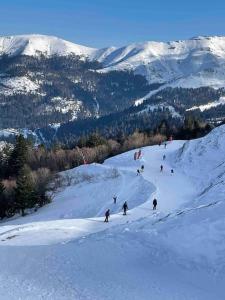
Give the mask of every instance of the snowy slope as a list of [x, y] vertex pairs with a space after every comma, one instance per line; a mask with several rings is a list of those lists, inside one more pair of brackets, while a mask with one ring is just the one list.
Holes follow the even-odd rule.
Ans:
[[[154, 189], [153, 185], [141, 177], [135, 176], [132, 172], [120, 170], [113, 167], [104, 167], [98, 164], [93, 164], [89, 166], [83, 166], [61, 173], [63, 180], [63, 185], [56, 194], [52, 203], [42, 208], [35, 214], [29, 215], [24, 218], [20, 218], [12, 221], [8, 221], [7, 224], [23, 224], [33, 222], [58, 220], [82, 218], [103, 217], [106, 209], [110, 208], [112, 213], [119, 213], [124, 201], [129, 201], [129, 208], [132, 209], [138, 205], [143, 204], [146, 200], [146, 195], [150, 195]], [[114, 205], [112, 199], [115, 194], [118, 198], [117, 205]], [[130, 194], [129, 191], [132, 187], [134, 193]], [[101, 188], [103, 180], [104, 182], [104, 188]], [[93, 200], [93, 193], [95, 197]]]
[[0, 37], [0, 53], [10, 55], [28, 55], [33, 56], [41, 54], [48, 55], [66, 55], [73, 54], [77, 55], [86, 56], [90, 55], [97, 50], [93, 49], [95, 48], [90, 48], [72, 43], [56, 37], [43, 35], [34, 34], [32, 35], [24, 35], [12, 36]]
[[0, 76], [0, 85], [2, 85], [2, 86], [0, 90], [0, 94], [8, 95], [19, 94], [19, 93], [24, 94], [29, 93], [33, 93], [38, 90], [39, 86], [37, 83], [31, 80], [25, 76], [20, 76], [22, 77], [9, 77], [1, 78]]
[[137, 73], [146, 76], [150, 83], [157, 83], [168, 84], [173, 87], [196, 88], [201, 86], [224, 87], [224, 83], [225, 75], [224, 71], [225, 57], [225, 37], [218, 37], [200, 37], [187, 40], [173, 41], [165, 43], [161, 42], [149, 42], [139, 43], [116, 49], [112, 49], [108, 55], [103, 55], [98, 58], [105, 66], [104, 71], [115, 70], [125, 70], [123, 69], [133, 70]]
[[[1, 265], [0, 290], [3, 299], [100, 299], [152, 299], [157, 300], [166, 299], [171, 300], [196, 299], [200, 300], [224, 299], [225, 267], [224, 253], [225, 249], [224, 235], [225, 229], [224, 215], [225, 205], [224, 197], [225, 163], [224, 149], [225, 145], [225, 126], [221, 126], [202, 139], [187, 142], [177, 141], [168, 144], [167, 148], [156, 146], [142, 148], [143, 155], [140, 161], [133, 161], [134, 150], [109, 159], [103, 165], [93, 164], [80, 167], [60, 174], [64, 179], [64, 187], [57, 193], [53, 203], [41, 209], [36, 213], [2, 223], [0, 230], [0, 261]], [[108, 207], [113, 213], [108, 224], [103, 223], [103, 214]], [[121, 206], [126, 199], [130, 209], [126, 218], [121, 214]], [[145, 172], [140, 176], [136, 176], [136, 170], [141, 164], [145, 164]], [[155, 196], [158, 200], [158, 210], [153, 214], [152, 207], [152, 200]], [[114, 194], [118, 194], [118, 201], [116, 205], [111, 202]], [[175, 172], [172, 176], [169, 171], [173, 166]], [[159, 168], [162, 163], [165, 171], [160, 172]], [[166, 153], [166, 161], [161, 159]]]
[[[224, 217], [225, 203], [224, 199], [225, 187], [225, 155], [224, 151], [225, 145], [225, 127], [224, 125], [217, 128], [205, 137], [185, 143], [183, 147], [170, 156], [171, 164], [181, 171], [191, 182], [196, 193], [195, 197], [190, 198], [186, 204], [163, 218], [157, 226], [157, 234], [160, 238], [163, 248], [171, 250], [182, 262], [183, 266], [194, 270], [201, 269], [213, 276], [212, 282], [218, 281], [218, 287], [225, 279], [225, 262], [224, 258], [225, 242], [224, 236], [225, 226]], [[152, 226], [147, 221], [142, 228], [148, 232], [152, 230]], [[224, 299], [220, 296], [214, 297], [218, 299]], [[186, 261], [189, 260], [189, 265]]]
[[214, 107], [220, 106], [221, 105], [225, 105], [225, 97], [219, 97], [221, 98], [217, 101], [211, 102], [204, 105], [196, 106], [194, 106], [186, 110], [187, 111], [191, 111], [199, 109], [202, 112], [206, 110], [208, 110]]

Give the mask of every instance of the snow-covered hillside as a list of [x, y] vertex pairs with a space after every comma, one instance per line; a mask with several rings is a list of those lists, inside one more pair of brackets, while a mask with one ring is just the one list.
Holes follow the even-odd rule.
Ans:
[[50, 56], [51, 55], [67, 55], [72, 54], [84, 56], [88, 56], [95, 52], [95, 49], [75, 44], [53, 36], [50, 36], [34, 34], [32, 35], [24, 35], [0, 37], [0, 54], [15, 55], [23, 55], [34, 56], [42, 54]]
[[75, 44], [53, 36], [37, 35], [23, 35], [17, 36], [0, 37], [0, 53], [11, 55], [37, 55], [41, 54], [48, 55], [66, 55], [73, 54], [88, 58], [91, 60], [97, 60], [102, 63], [104, 67], [101, 71], [105, 72], [113, 70], [133, 70], [135, 73], [143, 75], [148, 79], [149, 83], [160, 83], [172, 87], [195, 88], [204, 86], [208, 86], [216, 88], [225, 87], [225, 74], [224, 70], [225, 62], [225, 37], [196, 37], [188, 40], [184, 40], [165, 42], [159, 42], [149, 41], [140, 43], [136, 43], [122, 47], [108, 47], [101, 49], [97, 49]]
[[199, 37], [186, 40], [166, 42], [148, 42], [133, 44], [122, 48], [114, 49], [108, 54], [97, 57], [105, 66], [104, 71], [113, 70], [133, 69], [136, 73], [146, 76], [150, 83], [158, 83], [167, 84], [172, 87], [195, 88], [203, 86], [210, 86], [217, 88], [225, 86], [225, 74], [224, 70], [225, 58], [225, 37]]
[[[225, 230], [224, 215], [225, 208], [224, 193], [225, 156], [224, 152], [225, 142], [225, 126], [221, 126], [203, 138], [187, 142], [174, 141], [166, 145], [142, 148], [142, 157], [139, 162], [133, 160], [134, 150], [109, 159], [102, 165], [95, 164], [86, 165], [60, 174], [64, 181], [63, 188], [58, 191], [53, 202], [34, 213], [23, 218], [17, 218], [3, 222], [0, 231], [0, 261], [1, 265], [0, 290], [3, 299], [97, 299], [137, 299], [172, 300], [195, 299], [199, 300], [224, 299], [225, 269], [225, 262], [224, 258], [225, 244], [224, 234]], [[111, 207], [112, 215], [108, 224], [104, 223], [104, 211]], [[122, 215], [121, 208], [124, 201], [128, 202], [129, 209], [127, 217]], [[152, 211], [152, 201], [155, 196], [159, 200], [156, 212]], [[144, 174], [137, 176], [136, 171], [143, 163], [145, 167]], [[119, 197], [115, 205], [112, 199], [115, 194]], [[161, 163], [164, 167], [163, 172], [159, 172]], [[162, 160], [165, 153], [166, 159]], [[174, 168], [174, 173], [169, 172]]]

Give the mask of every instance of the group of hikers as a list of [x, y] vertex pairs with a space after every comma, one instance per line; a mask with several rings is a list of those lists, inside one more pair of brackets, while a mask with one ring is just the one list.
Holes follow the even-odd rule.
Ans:
[[[126, 201], [125, 201], [122, 207], [123, 213], [123, 215], [127, 215], [128, 205]], [[142, 155], [141, 148], [139, 151], [134, 153], [134, 160], [140, 159], [141, 155]], [[110, 209], [107, 209], [106, 213], [105, 211], [105, 221], [103, 222], [107, 222], [109, 221], [110, 213]], [[152, 203], [153, 205], [153, 210], [156, 210], [157, 206], [158, 203], [156, 198], [154, 198]], [[144, 164], [143, 166], [142, 164], [140, 169], [137, 169], [137, 175], [142, 175], [140, 174], [144, 172]], [[117, 198], [115, 195], [113, 198], [113, 203], [116, 204], [117, 202]], [[163, 171], [164, 168], [162, 164], [160, 167], [160, 172], [164, 172]], [[163, 157], [163, 161], [167, 160], [166, 159], [166, 155], [164, 153]], [[172, 168], [170, 172], [171, 174], [171, 176], [174, 172], [174, 170]], [[167, 142], [164, 143], [164, 148], [167, 148]], [[159, 146], [161, 146], [161, 142], [160, 141]]]
[[[124, 216], [127, 215], [128, 206], [127, 201], [125, 201], [122, 207], [123, 211], [123, 214]], [[106, 209], [108, 210], [105, 213], [105, 218], [104, 222], [109, 222], [110, 213], [110, 209]], [[153, 201], [153, 210], [156, 210], [157, 205], [157, 201], [156, 197]], [[116, 204], [117, 198], [115, 195], [113, 198], [114, 204]]]
[[[123, 211], [123, 215], [127, 215], [128, 205], [126, 201], [125, 201], [122, 207]], [[108, 209], [105, 214], [105, 221], [103, 222], [107, 222], [109, 221], [110, 213], [110, 209]], [[114, 204], [116, 204], [117, 197], [115, 195], [113, 198]]]
[[[167, 146], [167, 142], [164, 143], [164, 147], [166, 150]], [[162, 142], [159, 142], [159, 146], [161, 146]]]
[[[160, 172], [163, 172], [163, 168], [164, 168], [162, 164], [160, 167]], [[171, 175], [174, 174], [174, 170], [172, 168], [170, 171]]]
[[[137, 169], [137, 175], [141, 175], [142, 172], [143, 174], [144, 170], [144, 165], [142, 165], [140, 169]], [[160, 167], [160, 172], [164, 172], [163, 171], [164, 168], [162, 164]], [[173, 174], [174, 172], [173, 168], [172, 170], [171, 168], [170, 173]], [[166, 156], [164, 154], [163, 159], [164, 161], [166, 157]]]
[[137, 175], [141, 175], [141, 171], [143, 174], [144, 170], [144, 165], [142, 165], [140, 169], [137, 169]]
[[140, 148], [138, 151], [139, 152], [134, 152], [134, 160], [137, 160], [141, 158], [142, 152]]

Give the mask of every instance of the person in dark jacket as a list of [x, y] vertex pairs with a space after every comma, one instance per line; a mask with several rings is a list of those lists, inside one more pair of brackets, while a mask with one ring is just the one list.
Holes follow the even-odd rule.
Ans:
[[163, 158], [164, 161], [166, 159], [166, 155], [164, 153]]
[[160, 171], [163, 172], [163, 165], [160, 166]]
[[122, 208], [123, 208], [124, 213], [122, 214], [125, 215], [127, 214], [128, 206], [126, 201], [125, 201]]
[[154, 199], [153, 202], [153, 210], [156, 210], [157, 204], [157, 199]]
[[115, 195], [113, 198], [114, 203], [115, 205], [117, 201], [117, 197]]
[[137, 176], [142, 174], [140, 172], [140, 171], [141, 170], [137, 169]]
[[108, 209], [105, 213], [105, 221], [103, 222], [108, 222], [109, 221], [110, 213], [110, 209]]
[[144, 165], [141, 166], [141, 171], [144, 172]]

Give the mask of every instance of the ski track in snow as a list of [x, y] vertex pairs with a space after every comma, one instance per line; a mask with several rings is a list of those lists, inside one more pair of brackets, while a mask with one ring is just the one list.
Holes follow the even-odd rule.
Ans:
[[[198, 210], [204, 212], [214, 206], [219, 207], [221, 200], [204, 203], [195, 203], [195, 199], [199, 196], [200, 186], [180, 167], [182, 162], [174, 163], [174, 156], [189, 155], [190, 146], [181, 141], [169, 142], [165, 150], [164, 145], [143, 148], [140, 161], [133, 161], [134, 150], [109, 159], [102, 165], [94, 164], [77, 168], [69, 171], [96, 175], [96, 180], [89, 183], [80, 183], [59, 192], [54, 201], [33, 214], [4, 222], [0, 228], [0, 287], [1, 299], [47, 299], [110, 300], [119, 299], [146, 300], [150, 299], [159, 300], [199, 300], [224, 299], [224, 276], [222, 276], [224, 264], [220, 264], [221, 270], [214, 270], [205, 259], [201, 251], [204, 251], [205, 243], [198, 250], [189, 239], [189, 229], [195, 227], [197, 237], [200, 229], [195, 223], [186, 223]], [[121, 207], [126, 199], [130, 209], [127, 216], [122, 216]], [[111, 208], [112, 212], [109, 223], [104, 224], [104, 213], [107, 208]], [[104, 177], [111, 172], [112, 168], [119, 170], [119, 178]], [[158, 200], [157, 212], [152, 211], [152, 201], [155, 196]], [[143, 163], [145, 167], [144, 173], [138, 177], [135, 172]], [[186, 250], [192, 246], [196, 257], [195, 261]], [[112, 198], [115, 192], [118, 197], [118, 203], [114, 206]], [[221, 162], [216, 164], [216, 170], [222, 166]], [[160, 172], [160, 164], [164, 165], [164, 171]], [[184, 218], [185, 228], [182, 222], [177, 222]], [[169, 173], [172, 167], [175, 174]], [[166, 153], [166, 160], [161, 159]], [[201, 231], [204, 237], [204, 226]]]
[[[162, 161], [162, 157], [164, 153], [168, 154], [172, 151], [181, 146], [183, 142], [170, 145], [165, 150], [163, 146], [150, 147], [153, 151], [144, 151], [140, 161], [133, 162], [133, 151], [120, 155], [118, 160], [110, 159], [101, 167], [105, 169], [112, 167], [118, 167], [123, 172], [131, 171], [135, 180], [137, 179], [136, 170], [143, 163], [145, 166], [145, 171], [141, 176], [148, 181], [151, 186], [152, 193], [145, 195], [146, 199], [144, 203], [129, 210], [129, 215], [125, 218], [121, 212], [111, 215], [109, 224], [104, 224], [104, 217], [95, 217], [80, 219], [56, 220], [52, 221], [36, 222], [29, 223], [21, 225], [8, 225], [0, 227], [0, 245], [41, 245], [56, 244], [60, 242], [67, 242], [71, 239], [75, 239], [104, 230], [110, 227], [123, 224], [127, 222], [131, 222], [154, 215], [152, 211], [152, 201], [155, 196], [159, 201], [158, 210], [162, 213], [166, 213], [189, 200], [194, 193], [191, 183], [183, 176], [175, 170], [175, 174], [171, 175], [170, 172], [171, 167], [166, 161]], [[110, 196], [110, 204], [106, 203], [96, 215], [103, 215], [107, 208], [115, 209]], [[129, 184], [126, 180], [123, 174], [122, 179], [123, 185], [120, 189], [125, 190]], [[134, 165], [131, 167], [123, 166], [123, 159], [129, 162], [130, 159]], [[178, 185], [185, 186], [183, 190], [174, 189], [174, 180]], [[161, 164], [165, 165], [162, 174], [159, 169]], [[28, 216], [28, 220], [33, 219], [33, 217]], [[11, 235], [16, 235], [15, 238], [10, 238]], [[120, 210], [123, 204], [120, 203]], [[14, 221], [10, 223], [15, 223], [18, 221]], [[159, 147], [158, 151], [154, 150]], [[167, 183], [165, 186], [165, 180]], [[24, 219], [26, 223], [26, 217]]]

